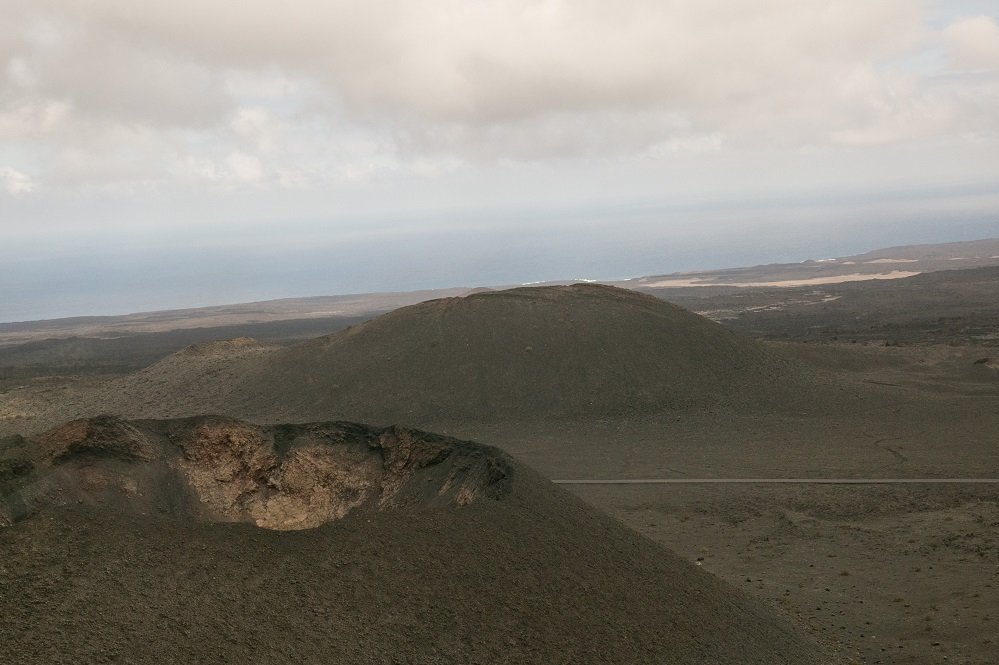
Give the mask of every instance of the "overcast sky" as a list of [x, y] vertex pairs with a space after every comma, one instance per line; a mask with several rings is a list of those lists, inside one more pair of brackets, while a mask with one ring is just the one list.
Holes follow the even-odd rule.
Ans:
[[986, 1], [722, 0], [283, 0], [0, 0], [0, 320], [123, 312], [288, 296], [439, 286], [514, 283], [557, 278], [615, 278], [676, 270], [840, 255], [883, 245], [999, 236], [999, 3]]

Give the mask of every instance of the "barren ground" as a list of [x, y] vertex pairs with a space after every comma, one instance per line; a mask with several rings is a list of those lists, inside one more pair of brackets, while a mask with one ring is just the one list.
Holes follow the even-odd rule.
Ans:
[[[804, 622], [815, 634], [838, 640], [857, 663], [928, 665], [942, 662], [991, 665], [999, 648], [999, 485], [718, 485], [675, 484], [669, 485], [565, 485], [569, 490], [642, 533]], [[501, 447], [555, 479], [723, 477], [999, 478], [999, 371], [973, 362], [984, 353], [979, 347], [896, 347], [804, 345], [793, 350], [844, 379], [843, 385], [881, 390], [880, 400], [865, 392], [852, 409], [842, 406], [824, 414], [692, 413], [671, 422], [562, 424], [528, 432], [523, 426], [498, 425], [476, 429], [451, 428]]]
[[[817, 316], [817, 305], [785, 302], [759, 316], [748, 306], [726, 324], [771, 339], [818, 340], [823, 343], [770, 342], [771, 348], [796, 357], [824, 378], [813, 405], [780, 405], [751, 412], [718, 408], [677, 413], [673, 418], [477, 423], [444, 421], [409, 423], [499, 446], [550, 478], [763, 477], [999, 477], [999, 320], [987, 306], [999, 283], [993, 273], [968, 271], [966, 280], [913, 278], [919, 297], [906, 306], [905, 284], [857, 283], [844, 288]], [[857, 486], [656, 485], [568, 486], [575, 494], [651, 538], [803, 622], [815, 635], [838, 642], [856, 663], [994, 664], [999, 641], [999, 486], [935, 485]], [[30, 377], [9, 377], [0, 391], [0, 434], [37, 428], [32, 418], [52, 404], [71, 404], [103, 379], [61, 375], [36, 367]], [[768, 301], [772, 293], [740, 292], [746, 302]]]

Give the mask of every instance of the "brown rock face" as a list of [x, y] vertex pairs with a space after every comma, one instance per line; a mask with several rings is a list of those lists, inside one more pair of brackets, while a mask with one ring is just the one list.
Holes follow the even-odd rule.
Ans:
[[8, 524], [47, 506], [80, 503], [111, 506], [129, 512], [170, 514], [207, 522], [249, 522], [266, 529], [287, 530], [309, 529], [340, 519], [355, 509], [378, 511], [413, 503], [468, 505], [480, 498], [501, 498], [509, 481], [511, 463], [500, 451], [404, 428], [377, 429], [348, 423], [326, 423], [264, 427], [224, 418], [203, 418], [168, 421], [129, 422], [107, 416], [74, 421], [19, 444], [20, 457], [8, 455], [0, 482], [0, 516]]
[[120, 419], [108, 416], [99, 416], [94, 418], [72, 421], [48, 431], [36, 437], [36, 445], [52, 462], [57, 463], [65, 459], [85, 457], [116, 459], [128, 461], [149, 461], [155, 458], [157, 452], [143, 433], [130, 424]]
[[270, 443], [257, 428], [241, 423], [201, 424], [179, 441], [184, 453], [178, 464], [187, 482], [194, 490], [206, 513], [218, 521], [256, 521], [261, 495], [271, 472], [277, 465], [277, 458]]

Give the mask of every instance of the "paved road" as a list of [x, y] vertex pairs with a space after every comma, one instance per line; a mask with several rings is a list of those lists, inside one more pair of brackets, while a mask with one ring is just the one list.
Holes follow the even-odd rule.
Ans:
[[557, 484], [576, 485], [629, 485], [652, 484], [865, 484], [999, 484], [999, 478], [663, 478], [659, 479], [558, 479], [551, 481]]

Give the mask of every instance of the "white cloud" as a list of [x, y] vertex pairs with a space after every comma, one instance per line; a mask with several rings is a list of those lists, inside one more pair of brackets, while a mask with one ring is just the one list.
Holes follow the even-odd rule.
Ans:
[[958, 66], [967, 68], [999, 70], [999, 25], [993, 17], [979, 16], [959, 21], [947, 27], [943, 32], [943, 37], [951, 56]]
[[261, 181], [264, 177], [264, 169], [262, 164], [256, 156], [241, 152], [233, 152], [226, 159], [226, 164], [231, 175], [236, 181], [248, 183], [255, 183]]
[[254, 146], [256, 150], [266, 154], [272, 154], [279, 148], [286, 130], [281, 119], [277, 117], [266, 109], [259, 108], [240, 108], [229, 119], [229, 128], [238, 139]]
[[54, 133], [68, 117], [70, 113], [70, 107], [66, 102], [44, 99], [19, 99], [10, 103], [4, 108], [0, 108], [0, 138], [9, 139], [22, 139], [38, 137]]
[[29, 193], [34, 190], [34, 184], [31, 178], [27, 175], [11, 167], [7, 166], [0, 169], [0, 183], [5, 191], [9, 194], [15, 196]]
[[72, 103], [75, 112], [89, 118], [103, 119], [116, 123], [133, 123], [169, 127], [197, 127], [215, 124], [231, 105], [223, 93], [220, 74], [169, 51], [141, 49], [113, 40], [105, 41], [99, 33], [82, 36], [71, 35], [57, 47], [35, 53], [28, 65], [31, 75], [37, 82], [34, 87], [38, 94]]
[[140, 125], [124, 124], [107, 124], [70, 116], [59, 129], [51, 146], [51, 151], [45, 155], [47, 168], [41, 179], [48, 189], [91, 189], [108, 193], [132, 193], [161, 185], [165, 179], [165, 160], [175, 144], [176, 134]]
[[721, 151], [725, 138], [724, 134], [716, 132], [711, 134], [696, 135], [680, 138], [671, 139], [652, 145], [649, 150], [650, 154], [655, 157], [673, 156], [688, 153], [711, 153]]

